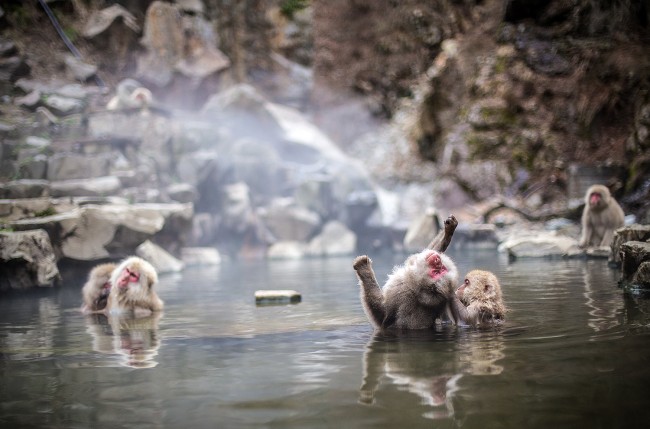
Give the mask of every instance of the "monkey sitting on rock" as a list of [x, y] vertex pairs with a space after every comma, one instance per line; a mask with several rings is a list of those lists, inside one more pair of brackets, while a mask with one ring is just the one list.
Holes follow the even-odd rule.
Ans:
[[452, 299], [453, 313], [457, 315], [456, 323], [462, 323], [470, 325], [477, 325], [504, 321], [507, 310], [503, 301], [501, 289], [498, 279], [494, 274], [488, 271], [478, 270], [472, 270], [466, 275], [463, 283], [456, 291], [455, 297]]
[[82, 310], [87, 313], [104, 313], [110, 315], [141, 315], [163, 310], [164, 304], [153, 288], [158, 282], [156, 270], [150, 263], [138, 257], [133, 256], [122, 261], [119, 265], [111, 264], [103, 264], [96, 267], [90, 272], [89, 277], [82, 290], [83, 302]]
[[610, 246], [612, 242], [615, 230], [625, 225], [625, 216], [623, 210], [617, 202], [612, 196], [608, 188], [602, 185], [592, 185], [587, 191], [585, 197], [585, 206], [583, 210], [581, 221], [582, 233], [579, 245], [581, 248], [592, 247]]

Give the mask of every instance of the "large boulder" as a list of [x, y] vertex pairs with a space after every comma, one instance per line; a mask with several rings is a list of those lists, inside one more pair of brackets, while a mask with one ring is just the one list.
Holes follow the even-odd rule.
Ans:
[[577, 240], [572, 238], [551, 233], [540, 232], [539, 234], [531, 235], [522, 235], [510, 238], [499, 245], [499, 251], [506, 253], [512, 258], [558, 258], [574, 256], [582, 254], [578, 246]]
[[352, 255], [356, 250], [357, 236], [342, 223], [337, 221], [329, 221], [323, 228], [320, 234], [313, 238], [310, 242], [308, 248], [308, 254], [312, 256], [333, 256]]
[[91, 204], [55, 215], [13, 221], [8, 224], [16, 230], [28, 230], [41, 228], [46, 230], [54, 243], [57, 256], [88, 261], [109, 258], [120, 258], [133, 254], [136, 248], [146, 240], [153, 239], [168, 249], [180, 249], [184, 243], [186, 231], [190, 229], [193, 212], [192, 204], [145, 204], [123, 205], [116, 204], [96, 205]]
[[615, 231], [611, 246], [611, 255], [609, 261], [612, 265], [620, 265], [621, 261], [621, 255], [620, 251], [623, 244], [630, 241], [638, 241], [645, 242], [650, 240], [650, 225], [633, 224], [620, 228]]
[[621, 265], [622, 277], [622, 282], [626, 285], [630, 284], [646, 288], [650, 288], [650, 242], [632, 241], [628, 241], [620, 246]]
[[0, 232], [0, 292], [15, 289], [27, 289], [33, 287], [48, 287], [55, 286], [61, 279], [56, 263], [56, 259], [47, 233], [43, 230], [20, 232]]
[[274, 201], [272, 205], [265, 209], [259, 211], [260, 217], [264, 222], [266, 226], [276, 239], [280, 241], [295, 241], [304, 242], [308, 241], [320, 226], [321, 220], [317, 213], [308, 210], [295, 204], [292, 200], [284, 199], [279, 199]]

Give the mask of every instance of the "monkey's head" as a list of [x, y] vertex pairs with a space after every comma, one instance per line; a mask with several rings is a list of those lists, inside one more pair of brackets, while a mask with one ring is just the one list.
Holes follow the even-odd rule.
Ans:
[[152, 287], [158, 280], [156, 271], [152, 265], [146, 261], [138, 257], [129, 257], [118, 266], [113, 272], [111, 276], [111, 283], [115, 289], [120, 294], [127, 293], [130, 295], [144, 295], [148, 294]]
[[409, 256], [406, 261], [405, 266], [407, 281], [413, 282], [421, 287], [430, 288], [434, 288], [442, 293], [446, 293], [449, 288], [453, 288], [457, 281], [458, 275], [457, 269], [453, 261], [448, 257], [442, 253], [428, 249], [423, 250], [425, 251]]
[[606, 186], [600, 185], [592, 185], [587, 191], [585, 197], [585, 202], [589, 207], [590, 209], [598, 211], [604, 209], [608, 206], [611, 195], [609, 190]]
[[488, 271], [478, 270], [473, 270], [467, 274], [462, 285], [457, 289], [456, 294], [459, 299], [467, 306], [474, 302], [485, 302], [489, 301], [496, 302], [500, 302], [502, 298], [501, 288], [497, 278], [494, 274]]

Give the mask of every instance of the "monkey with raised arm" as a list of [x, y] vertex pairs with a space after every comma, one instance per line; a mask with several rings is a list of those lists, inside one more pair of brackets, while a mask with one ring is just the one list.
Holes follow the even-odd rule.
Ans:
[[452, 307], [455, 307], [453, 312], [457, 317], [456, 322], [471, 325], [476, 325], [504, 321], [507, 310], [503, 301], [501, 289], [498, 279], [494, 274], [488, 271], [480, 270], [472, 270], [465, 277], [463, 284], [456, 290], [455, 297], [452, 297]]
[[82, 296], [83, 300], [82, 311], [85, 313], [91, 313], [102, 312], [106, 307], [111, 288], [110, 276], [117, 264], [107, 263], [94, 267], [90, 272], [87, 280], [82, 289]]
[[612, 197], [608, 188], [602, 185], [592, 185], [587, 191], [585, 197], [585, 206], [583, 210], [581, 222], [582, 230], [581, 238], [578, 245], [583, 248], [588, 247], [593, 247], [610, 246], [616, 229], [624, 226], [624, 212], [616, 200]]
[[162, 311], [164, 304], [155, 291], [154, 288], [158, 281], [156, 270], [150, 263], [138, 257], [132, 256], [123, 261], [113, 270], [110, 281], [112, 285], [106, 308], [106, 312], [110, 315], [121, 314], [141, 314], [144, 312], [149, 312]]
[[361, 299], [365, 313], [375, 328], [382, 330], [394, 328], [399, 329], [425, 329], [434, 327], [438, 319], [453, 309], [450, 305], [450, 300], [453, 295], [458, 276], [457, 269], [452, 260], [442, 253], [448, 247], [457, 223], [456, 219], [452, 216], [445, 223], [445, 227], [431, 243], [429, 248], [408, 257], [403, 265], [395, 267], [382, 289], [377, 282], [370, 260], [366, 255], [357, 257], [353, 262], [353, 266], [359, 279]]

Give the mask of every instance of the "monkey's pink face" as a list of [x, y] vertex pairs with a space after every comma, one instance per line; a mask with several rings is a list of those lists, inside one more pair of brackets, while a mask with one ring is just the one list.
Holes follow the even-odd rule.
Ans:
[[135, 283], [139, 282], [140, 274], [134, 271], [131, 271], [127, 266], [122, 272], [118, 278], [117, 285], [121, 288], [127, 287], [131, 283]]
[[448, 272], [448, 268], [444, 264], [439, 254], [435, 252], [432, 252], [426, 256], [425, 259], [428, 266], [429, 267], [428, 274], [434, 281], [444, 276]]
[[598, 205], [602, 198], [601, 194], [597, 192], [594, 192], [590, 194], [590, 197], [589, 202], [590, 206], [594, 206]]

